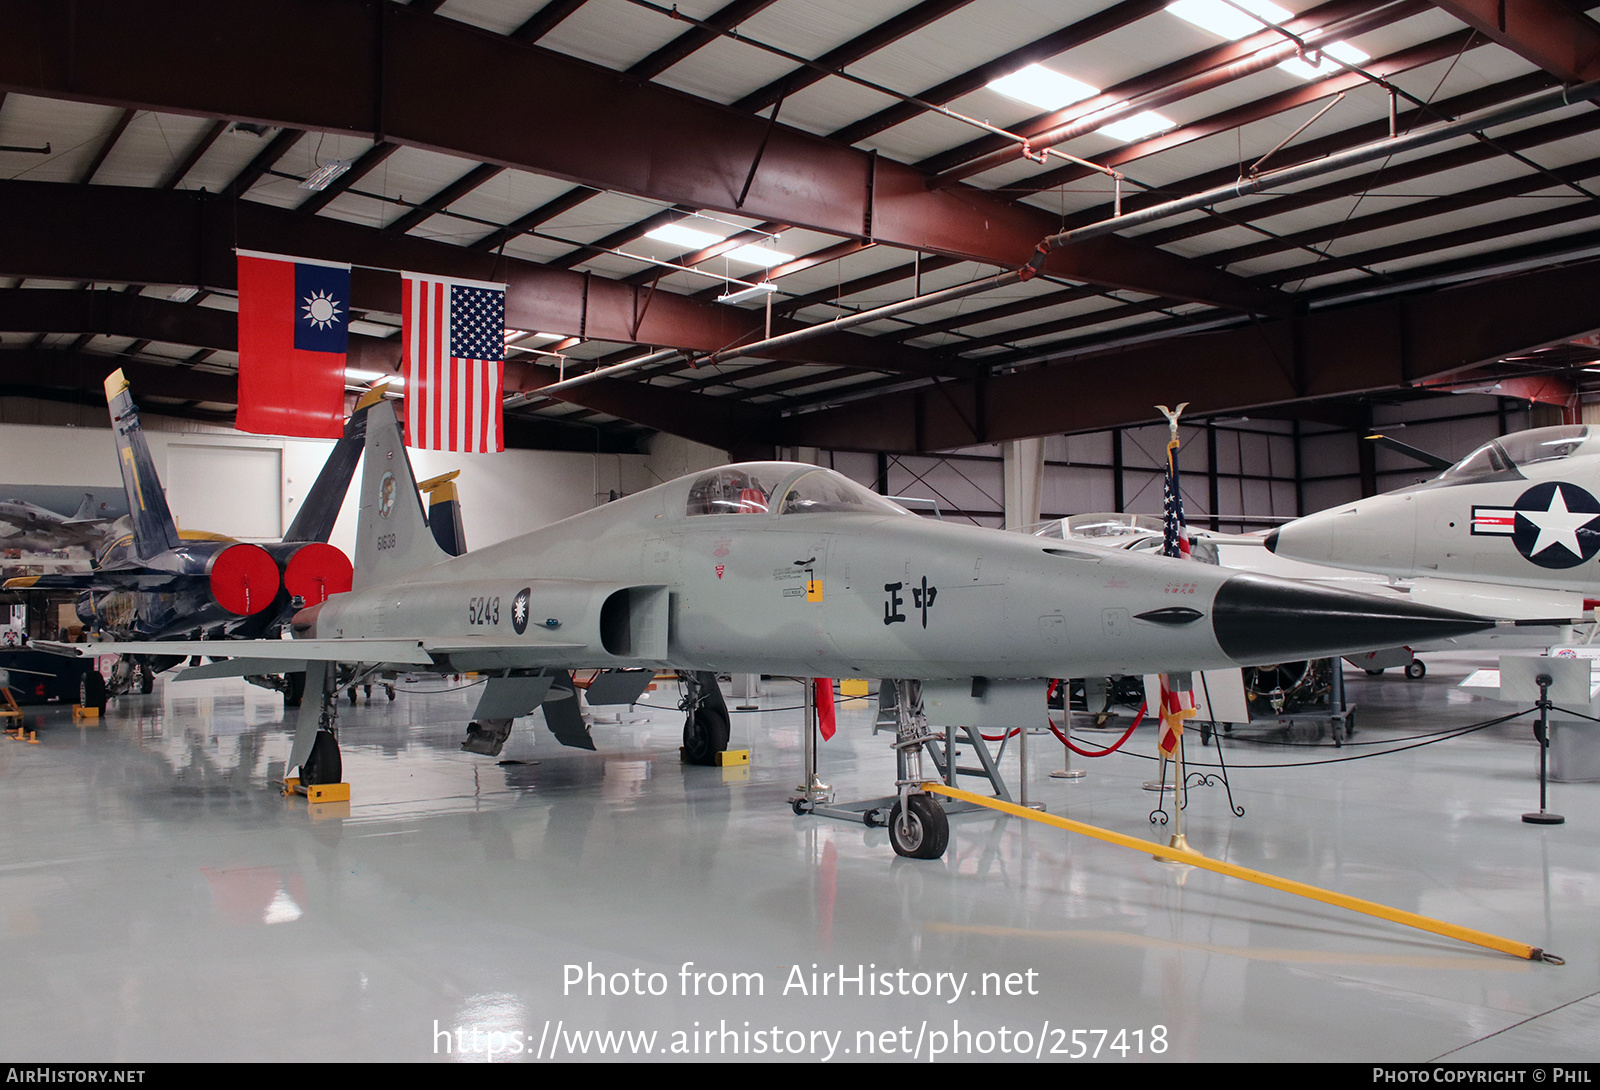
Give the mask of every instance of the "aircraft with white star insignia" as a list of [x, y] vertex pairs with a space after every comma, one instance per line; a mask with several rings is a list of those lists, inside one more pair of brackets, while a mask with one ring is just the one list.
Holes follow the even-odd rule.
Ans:
[[1442, 577], [1474, 583], [1565, 591], [1592, 599], [1600, 595], [1600, 429], [1584, 425], [1561, 425], [1515, 433], [1487, 442], [1432, 480], [1296, 519], [1267, 535], [1266, 547], [1277, 555], [1304, 562], [1397, 577]]

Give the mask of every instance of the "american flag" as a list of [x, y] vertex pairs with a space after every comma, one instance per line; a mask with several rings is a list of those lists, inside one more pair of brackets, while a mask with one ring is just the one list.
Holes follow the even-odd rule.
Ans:
[[1187, 557], [1191, 555], [1191, 547], [1186, 531], [1179, 479], [1178, 456], [1178, 444], [1175, 438], [1168, 446], [1168, 461], [1164, 487], [1164, 521], [1163, 554], [1170, 557]]
[[407, 430], [410, 445], [422, 449], [476, 453], [503, 452], [502, 404], [505, 286], [403, 273], [403, 333], [406, 367]]

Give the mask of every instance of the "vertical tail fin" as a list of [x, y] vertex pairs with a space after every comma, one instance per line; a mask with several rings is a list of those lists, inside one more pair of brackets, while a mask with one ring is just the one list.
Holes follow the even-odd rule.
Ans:
[[105, 380], [105, 389], [117, 450], [118, 461], [128, 501], [137, 554], [146, 561], [166, 550], [178, 548], [180, 540], [130, 393], [130, 384], [120, 367]]
[[364, 447], [367, 431], [367, 416], [371, 406], [382, 399], [381, 390], [373, 390], [362, 396], [346, 423], [343, 436], [336, 444], [283, 538], [284, 542], [326, 542], [333, 530]]
[[83, 498], [76, 512], [70, 519], [66, 520], [65, 525], [74, 525], [101, 521], [96, 512], [92, 493], [85, 493]]
[[402, 441], [393, 403], [383, 400], [368, 411], [353, 583], [355, 589], [399, 578], [451, 557], [435, 541], [428, 525], [414, 475]]

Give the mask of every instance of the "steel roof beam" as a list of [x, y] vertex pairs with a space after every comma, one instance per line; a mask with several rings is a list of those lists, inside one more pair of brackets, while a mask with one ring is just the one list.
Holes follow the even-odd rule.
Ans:
[[547, 34], [584, 4], [585, 0], [551, 0], [508, 35], [513, 40], [524, 43], [533, 43]]
[[101, 141], [99, 146], [91, 160], [80, 176], [79, 181], [85, 184], [91, 182], [106, 159], [137, 113], [135, 109], [124, 109], [110, 131]]
[[[841, 70], [909, 34], [969, 4], [973, 0], [923, 0], [914, 6], [860, 34], [816, 59], [817, 65], [834, 70]], [[801, 66], [738, 100], [733, 105], [736, 109], [757, 112], [825, 78], [826, 74], [816, 68]]]
[[[355, 307], [398, 313], [401, 291], [397, 274], [373, 271], [404, 268], [509, 283], [506, 320], [510, 326], [619, 342], [669, 346], [704, 353], [762, 336], [763, 314], [541, 265], [262, 204], [178, 191], [4, 181], [0, 187], [0, 274], [130, 283], [178, 283], [231, 291], [236, 283], [235, 245], [358, 264], [352, 287]], [[883, 345], [868, 337], [840, 333], [773, 356], [871, 370], [904, 370], [918, 374], [968, 374], [968, 364], [937, 360], [918, 349]], [[61, 237], [81, 239], [78, 247], [62, 248]], [[786, 331], [800, 327], [787, 321], [774, 327]]]
[[187, 368], [124, 359], [119, 357], [44, 348], [0, 349], [0, 384], [23, 396], [45, 390], [66, 390], [81, 391], [94, 395], [104, 404], [104, 380], [116, 367], [122, 367], [137, 392], [146, 396], [232, 404], [237, 403], [237, 383], [235, 375], [198, 371]]
[[322, 190], [313, 192], [295, 208], [303, 214], [313, 214], [324, 207], [399, 149], [398, 145], [385, 141], [376, 142], [354, 162], [346, 172], [330, 181]]
[[[1207, 254], [1205, 259], [1220, 265], [1250, 260], [1287, 250], [1347, 239], [1367, 232], [1411, 223], [1430, 217], [1478, 207], [1485, 204], [1550, 189], [1556, 184], [1552, 177], [1540, 173], [1525, 175], [1460, 193], [1424, 199], [1357, 218], [1351, 218], [1272, 239]], [[1563, 181], [1581, 182], [1600, 176], [1600, 157], [1552, 169], [1550, 173]], [[1432, 234], [1420, 242], [1433, 243], [1426, 251], [1448, 248], [1450, 234]], [[1583, 118], [1593, 122], [1593, 127], [1600, 128], [1600, 112]]]
[[[1231, 329], [1054, 361], [1050, 365], [972, 382], [948, 382], [786, 418], [775, 436], [778, 444], [866, 450], [929, 451], [990, 442], [1151, 422], [1153, 390], [1190, 402], [1190, 415], [1237, 412], [1267, 405], [1407, 386], [1542, 345], [1563, 342], [1600, 328], [1600, 315], [1592, 301], [1600, 295], [1600, 261], [1589, 262], [1319, 312], [1296, 319], [1247, 324]], [[1094, 397], [1084, 397], [1085, 385], [1093, 384]]]
[[[1162, 10], [1170, 0], [1122, 0], [1108, 8], [1090, 15], [1043, 38], [926, 89], [914, 96], [921, 101], [941, 105], [986, 86], [991, 81], [1084, 44]], [[915, 103], [901, 102], [829, 134], [829, 139], [846, 144], [853, 144], [925, 113], [927, 108]]]
[[1600, 24], [1559, 0], [1433, 0], [1434, 5], [1455, 16], [1491, 39], [1565, 82], [1586, 82], [1600, 78]]
[[[773, 412], [723, 399], [680, 391], [671, 387], [651, 386], [620, 379], [596, 379], [581, 387], [549, 394], [552, 399], [576, 404], [719, 449], [738, 450], [771, 445], [770, 430], [774, 420]], [[547, 365], [523, 363], [516, 383], [523, 392], [535, 392], [558, 381], [558, 370]]]
[[[1454, 117], [1493, 106], [1552, 87], [1556, 82], [1545, 73], [1529, 73], [1489, 87], [1472, 90], [1433, 104], [1439, 114]], [[1273, 158], [1282, 166], [1292, 166], [1382, 138], [1389, 133], [1388, 119], [1384, 118], [1287, 146]], [[1171, 199], [1171, 194], [1204, 191], [1239, 178], [1238, 164], [1232, 164], [1166, 184], [1157, 192], [1125, 195], [1122, 204], [1124, 213], [1136, 212]], [[1140, 240], [1158, 244], [1189, 237], [1183, 230], [1198, 234], [1228, 226], [1227, 220], [1194, 220], [1140, 236]], [[1070, 213], [1062, 222], [1066, 230], [1107, 219], [1115, 213], [1111, 202]], [[1432, 121], [1434, 112], [1408, 108], [1396, 114], [1396, 131], [1405, 132], [1419, 124]], [[1232, 214], [1245, 215], [1270, 202], [1263, 201]], [[1293, 200], [1301, 195], [1296, 194], [1280, 199]]]
[[[1236, 107], [1093, 157], [1093, 161], [1106, 167], [1117, 167], [1201, 139], [1234, 129], [1369, 84], [1362, 76], [1345, 71]], [[1363, 64], [1364, 69], [1375, 75], [1387, 77], [1455, 56], [1465, 49], [1477, 48], [1485, 42], [1469, 30], [1447, 35]], [[1021, 195], [1045, 191], [1089, 175], [1088, 169], [1072, 165], [1050, 170], [1009, 186], [1007, 191]]]
[[629, 68], [626, 74], [642, 79], [652, 79], [718, 38], [717, 30], [733, 27], [770, 6], [776, 0], [734, 0], [705, 19], [710, 27], [692, 27]]
[[[1295, 55], [1296, 44], [1269, 28], [1234, 42], [1227, 42], [1153, 70], [1056, 111], [1040, 114], [1010, 129], [1029, 138], [1033, 150], [1055, 145], [1097, 128], [1115, 118], [1200, 94], [1277, 64]], [[1428, 9], [1427, 0], [1406, 0], [1392, 4], [1370, 0], [1332, 0], [1285, 23], [1286, 28], [1302, 36], [1344, 23], [1339, 36], [1352, 36], [1385, 26]], [[997, 136], [985, 135], [916, 163], [917, 167], [940, 176], [941, 183], [967, 177], [1014, 162], [1019, 156], [1017, 145]], [[1129, 103], [1122, 115], [1104, 111]]]
[[500, 174], [505, 168], [489, 164], [479, 164], [385, 226], [384, 230], [392, 233], [405, 234], [461, 198]]
[[1580, 201], [1520, 216], [1500, 219], [1423, 238], [1369, 249], [1341, 256], [1330, 255], [1299, 265], [1266, 273], [1257, 278], [1264, 283], [1281, 283], [1293, 280], [1308, 279], [1363, 266], [1370, 266], [1556, 226], [1563, 226], [1600, 216], [1600, 202]]
[[[1276, 216], [1355, 194], [1366, 193], [1496, 158], [1505, 149], [1520, 151], [1600, 130], [1600, 111], [1593, 111], [1496, 137], [1493, 144], [1481, 142], [1348, 178], [1230, 210], [1224, 215], [1177, 224], [1140, 236], [1158, 244], [1165, 244]], [[1557, 183], [1541, 172], [1536, 175], [1547, 178], [1546, 186]], [[1209, 254], [1204, 260], [1216, 261], [1216, 254]]]
[[[242, 8], [199, 0], [81, 0], [67, 8], [48, 0], [2, 0], [0, 31], [11, 47], [0, 54], [0, 87], [51, 96], [362, 134], [696, 208], [708, 208], [1014, 268], [1058, 225], [1055, 216], [961, 185], [930, 193], [926, 173], [780, 125], [774, 125], [743, 205], [735, 207], [751, 162], [768, 130], [767, 120], [406, 7], [358, 0], [286, 0]], [[1053, 254], [1047, 273], [1262, 313], [1287, 312], [1286, 300], [1180, 258], [1115, 238]]]

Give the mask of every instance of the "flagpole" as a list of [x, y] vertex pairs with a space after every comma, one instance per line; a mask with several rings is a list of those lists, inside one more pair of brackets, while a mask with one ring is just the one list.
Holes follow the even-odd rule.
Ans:
[[[1168, 846], [1190, 851], [1184, 831], [1184, 813], [1186, 806], [1186, 777], [1183, 755], [1183, 724], [1194, 712], [1184, 707], [1177, 676], [1164, 673], [1161, 678], [1163, 727], [1173, 734], [1172, 760], [1174, 768], [1175, 829]], [[1187, 555], [1183, 547], [1185, 530], [1176, 455], [1181, 445], [1178, 421], [1188, 402], [1182, 402], [1173, 410], [1164, 405], [1155, 406], [1169, 421], [1169, 441], [1167, 445], [1166, 494], [1164, 498], [1164, 554], [1177, 558]], [[1193, 679], [1190, 673], [1182, 692], [1193, 693]]]

